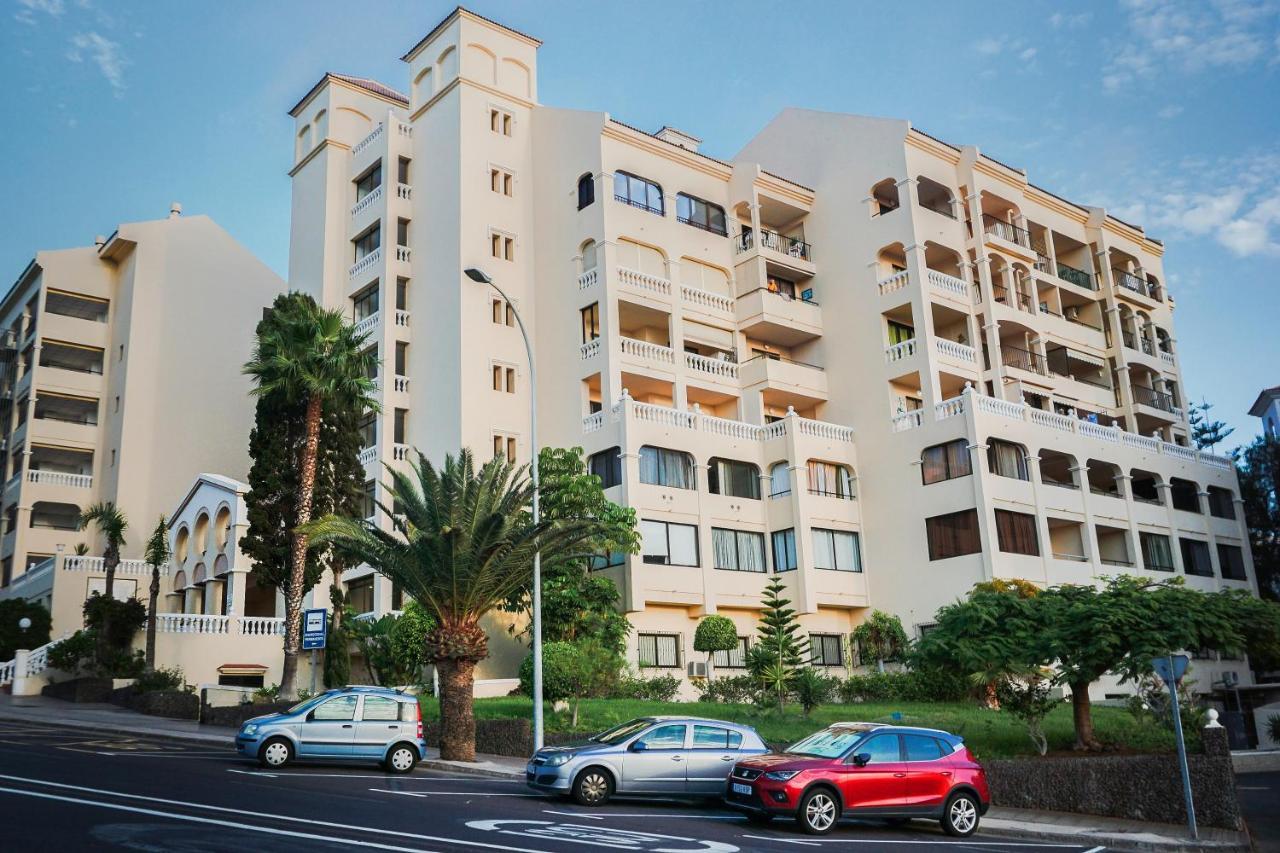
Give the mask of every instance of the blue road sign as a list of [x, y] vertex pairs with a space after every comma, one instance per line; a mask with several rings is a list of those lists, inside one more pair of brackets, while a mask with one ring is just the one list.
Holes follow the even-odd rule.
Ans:
[[1167, 686], [1180, 681], [1188, 668], [1189, 658], [1185, 655], [1172, 655], [1152, 659], [1152, 664], [1156, 673]]
[[326, 643], [328, 609], [320, 608], [305, 610], [303, 616], [303, 628], [302, 649], [307, 650], [324, 648]]

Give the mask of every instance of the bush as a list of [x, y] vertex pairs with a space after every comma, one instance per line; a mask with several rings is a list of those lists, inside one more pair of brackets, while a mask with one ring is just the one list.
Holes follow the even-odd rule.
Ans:
[[706, 616], [698, 623], [694, 638], [694, 650], [702, 652], [711, 653], [717, 651], [729, 651], [737, 648], [739, 643], [736, 627], [730, 618], [720, 615], [714, 614]]
[[137, 679], [134, 686], [136, 693], [167, 691], [182, 691], [193, 692], [185, 683], [183, 670], [179, 667], [171, 668], [158, 668], [154, 670], [143, 672]]
[[280, 685], [278, 683], [267, 686], [256, 689], [252, 695], [252, 704], [263, 704], [274, 703], [280, 700]]
[[54, 668], [73, 675], [78, 674], [82, 666], [91, 660], [95, 652], [96, 641], [93, 635], [87, 631], [80, 630], [59, 642], [48, 651], [48, 665]]
[[91, 631], [98, 631], [109, 613], [110, 619], [110, 632], [106, 639], [107, 647], [114, 649], [128, 649], [131, 645], [134, 637], [146, 622], [146, 607], [138, 599], [121, 600], [110, 598], [94, 593], [85, 602], [83, 609], [86, 627]]
[[797, 671], [791, 681], [791, 689], [796, 701], [800, 704], [805, 715], [809, 715], [813, 709], [828, 702], [837, 691], [840, 684], [839, 680], [822, 675], [813, 667], [806, 667]]
[[750, 675], [721, 676], [707, 680], [699, 686], [699, 701], [723, 704], [750, 704], [756, 702], [760, 689], [760, 683]]
[[[35, 649], [49, 642], [51, 619], [49, 611], [40, 604], [17, 598], [0, 601], [0, 662], [14, 659], [14, 652], [20, 648], [30, 650]], [[25, 630], [19, 628], [19, 621], [24, 618], [31, 619], [31, 626]]]
[[1274, 742], [1280, 743], [1280, 714], [1273, 714], [1267, 717], [1265, 724], [1266, 731], [1270, 739]]
[[679, 690], [681, 682], [679, 678], [669, 675], [661, 675], [650, 678], [623, 676], [608, 698], [621, 699], [632, 699], [648, 701], [669, 702], [674, 699]]
[[938, 669], [920, 669], [901, 672], [873, 673], [848, 677], [839, 687], [840, 700], [847, 704], [866, 702], [951, 702], [964, 700], [969, 694], [969, 687], [964, 678], [958, 674]]

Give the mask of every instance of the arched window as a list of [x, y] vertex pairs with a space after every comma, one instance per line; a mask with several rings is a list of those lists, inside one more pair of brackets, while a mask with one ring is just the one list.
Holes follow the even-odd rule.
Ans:
[[759, 479], [759, 469], [755, 464], [720, 458], [713, 458], [709, 461], [708, 476], [708, 490], [714, 494], [758, 500], [760, 496]]
[[220, 550], [224, 549], [228, 541], [231, 528], [231, 513], [229, 508], [224, 506], [220, 508], [216, 516], [214, 528], [216, 548]]
[[581, 259], [581, 269], [584, 274], [596, 268], [598, 260], [598, 247], [594, 240], [587, 240], [582, 245], [580, 249]]
[[807, 462], [809, 494], [849, 499], [853, 499], [855, 495], [852, 471], [847, 466], [813, 459]]
[[1174, 509], [1200, 514], [1199, 489], [1197, 483], [1176, 477], [1169, 480], [1171, 500]]
[[664, 215], [664, 201], [662, 187], [655, 182], [629, 173], [619, 171], [614, 174], [614, 194], [616, 200], [661, 216]]
[[696, 488], [693, 457], [689, 453], [647, 445], [640, 448], [639, 457], [639, 471], [641, 483], [691, 490]]
[[872, 213], [873, 217], [881, 215], [897, 209], [900, 205], [899, 192], [896, 179], [886, 178], [873, 186], [870, 191]]
[[577, 188], [577, 207], [579, 211], [595, 202], [595, 184], [593, 175], [588, 173], [581, 176], [578, 181]]
[[968, 443], [966, 439], [958, 439], [950, 442], [925, 448], [921, 455], [923, 484], [927, 485], [963, 476], [971, 475], [972, 471]]
[[991, 473], [1001, 476], [1023, 480], [1029, 480], [1026, 449], [1021, 445], [992, 438], [989, 442], [988, 453], [988, 460]]
[[791, 494], [790, 471], [789, 462], [781, 461], [772, 465], [769, 470], [771, 479], [770, 492], [770, 498], [782, 497]]

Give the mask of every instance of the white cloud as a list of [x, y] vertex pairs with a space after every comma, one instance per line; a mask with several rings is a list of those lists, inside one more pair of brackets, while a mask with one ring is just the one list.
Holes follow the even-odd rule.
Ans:
[[1018, 58], [1023, 61], [1029, 61], [1035, 57], [1037, 53], [1037, 49], [1034, 47], [1028, 47], [1018, 54]]
[[979, 41], [974, 44], [974, 49], [977, 53], [985, 55], [995, 55], [1001, 53], [1004, 48], [1004, 41], [1001, 39], [989, 37]]
[[1157, 113], [1157, 117], [1166, 120], [1175, 118], [1183, 113], [1184, 109], [1181, 105], [1170, 105], [1160, 109]]
[[93, 62], [113, 89], [117, 97], [122, 97], [125, 87], [123, 68], [128, 63], [120, 51], [119, 44], [106, 38], [97, 32], [75, 34], [71, 41], [72, 46], [66, 55], [70, 61], [79, 63], [87, 60]]
[[61, 16], [65, 10], [63, 0], [17, 0], [18, 10], [13, 16], [16, 21], [31, 26], [38, 26], [37, 14], [46, 14], [54, 19]]
[[1085, 12], [1070, 14], [1065, 14], [1061, 12], [1056, 12], [1050, 16], [1049, 21], [1050, 25], [1056, 29], [1075, 29], [1085, 26], [1090, 20], [1093, 14], [1089, 12]]

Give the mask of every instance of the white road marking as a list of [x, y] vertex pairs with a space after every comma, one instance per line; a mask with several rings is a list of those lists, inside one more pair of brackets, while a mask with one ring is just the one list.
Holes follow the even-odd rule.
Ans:
[[368, 788], [373, 792], [419, 797], [448, 796], [491, 797], [508, 797], [543, 798], [542, 794], [492, 792], [443, 792], [435, 791], [427, 792], [405, 791], [377, 788]]
[[[977, 841], [956, 840], [950, 841], [940, 835], [937, 839], [928, 840], [844, 838], [835, 837], [807, 843], [820, 844], [836, 844], [841, 843], [864, 844], [900, 844], [904, 845], [917, 844], [947, 844], [976, 847], [1026, 847], [1075, 849], [1081, 846], [1076, 844], [1042, 843], [1031, 842]], [[775, 837], [770, 839], [780, 841], [785, 839]], [[1094, 851], [1086, 851], [1086, 853], [1094, 853]]]
[[595, 820], [603, 820], [605, 816], [599, 815], [591, 815], [545, 809], [541, 810], [546, 814], [550, 814]]
[[[1237, 790], [1250, 791], [1267, 791], [1272, 789], [1266, 786], [1237, 786]], [[1085, 853], [1092, 853], [1092, 851], [1088, 851]]]
[[1101, 853], [1107, 849], [1105, 846], [1097, 846], [1085, 852], [1086, 853]]
[[506, 784], [523, 784], [520, 780], [467, 776], [451, 776], [447, 777], [433, 776], [426, 776], [411, 774], [407, 775], [339, 773], [309, 773], [300, 768], [280, 775], [288, 777], [304, 778], [393, 779], [400, 781], [418, 781], [431, 782], [444, 781], [467, 782], [496, 782]]
[[745, 834], [740, 837], [761, 840], [773, 841], [800, 845], [815, 846], [822, 846], [817, 842], [803, 841], [792, 839], [765, 836], [749, 835]]
[[262, 771], [251, 771], [228, 768], [227, 772], [245, 775], [257, 776], [271, 778], [277, 778], [278, 774], [270, 773]]
[[[522, 819], [469, 820], [466, 825], [473, 829], [588, 845], [611, 847], [627, 850], [647, 850], [651, 853], [683, 853], [679, 848], [664, 846], [669, 842], [685, 842], [698, 845], [695, 849], [707, 853], [738, 853], [739, 848], [731, 844], [703, 839], [586, 825]], [[694, 853], [688, 847], [682, 849]]]

